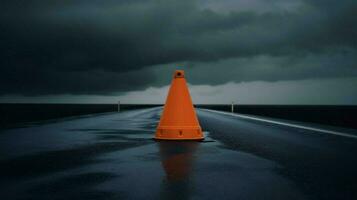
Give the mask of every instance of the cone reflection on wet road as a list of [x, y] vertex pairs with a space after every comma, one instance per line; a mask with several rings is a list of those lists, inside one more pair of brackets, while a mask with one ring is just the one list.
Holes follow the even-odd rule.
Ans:
[[163, 180], [162, 195], [163, 199], [186, 199], [189, 197], [194, 185], [193, 186], [192, 179], [192, 171], [194, 163], [196, 149], [200, 143], [194, 142], [183, 142], [163, 141], [158, 142], [160, 150], [161, 163], [166, 175], [164, 182]]

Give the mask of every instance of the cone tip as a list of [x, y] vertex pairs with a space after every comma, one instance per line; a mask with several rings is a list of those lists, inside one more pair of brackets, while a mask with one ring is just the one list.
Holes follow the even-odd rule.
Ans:
[[184, 78], [185, 77], [184, 74], [184, 70], [175, 70], [174, 74], [174, 78]]

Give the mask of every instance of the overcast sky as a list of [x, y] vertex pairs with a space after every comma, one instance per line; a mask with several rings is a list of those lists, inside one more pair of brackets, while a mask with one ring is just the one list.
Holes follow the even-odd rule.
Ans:
[[118, 99], [125, 103], [164, 103], [174, 69], [185, 69], [194, 103], [228, 103], [233, 101], [245, 104], [357, 104], [357, 0], [163, 0], [0, 0], [0, 102], [103, 103], [115, 103]]

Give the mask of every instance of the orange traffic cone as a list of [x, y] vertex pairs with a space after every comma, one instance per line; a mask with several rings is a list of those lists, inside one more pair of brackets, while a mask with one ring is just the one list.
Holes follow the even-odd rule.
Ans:
[[195, 112], [186, 82], [183, 70], [176, 70], [174, 74], [173, 80], [171, 84], [162, 115], [155, 135], [155, 139], [172, 140], [201, 140], [204, 138]]

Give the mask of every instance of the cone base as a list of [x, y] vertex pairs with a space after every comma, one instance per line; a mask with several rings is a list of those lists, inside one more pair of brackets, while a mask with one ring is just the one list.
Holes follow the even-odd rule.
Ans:
[[161, 141], [202, 141], [204, 140], [203, 136], [202, 138], [190, 139], [179, 139], [165, 138], [155, 138], [157, 137], [153, 138], [154, 140]]
[[163, 140], [203, 140], [204, 138], [202, 131], [200, 127], [159, 127], [156, 132], [155, 137], [154, 139]]

